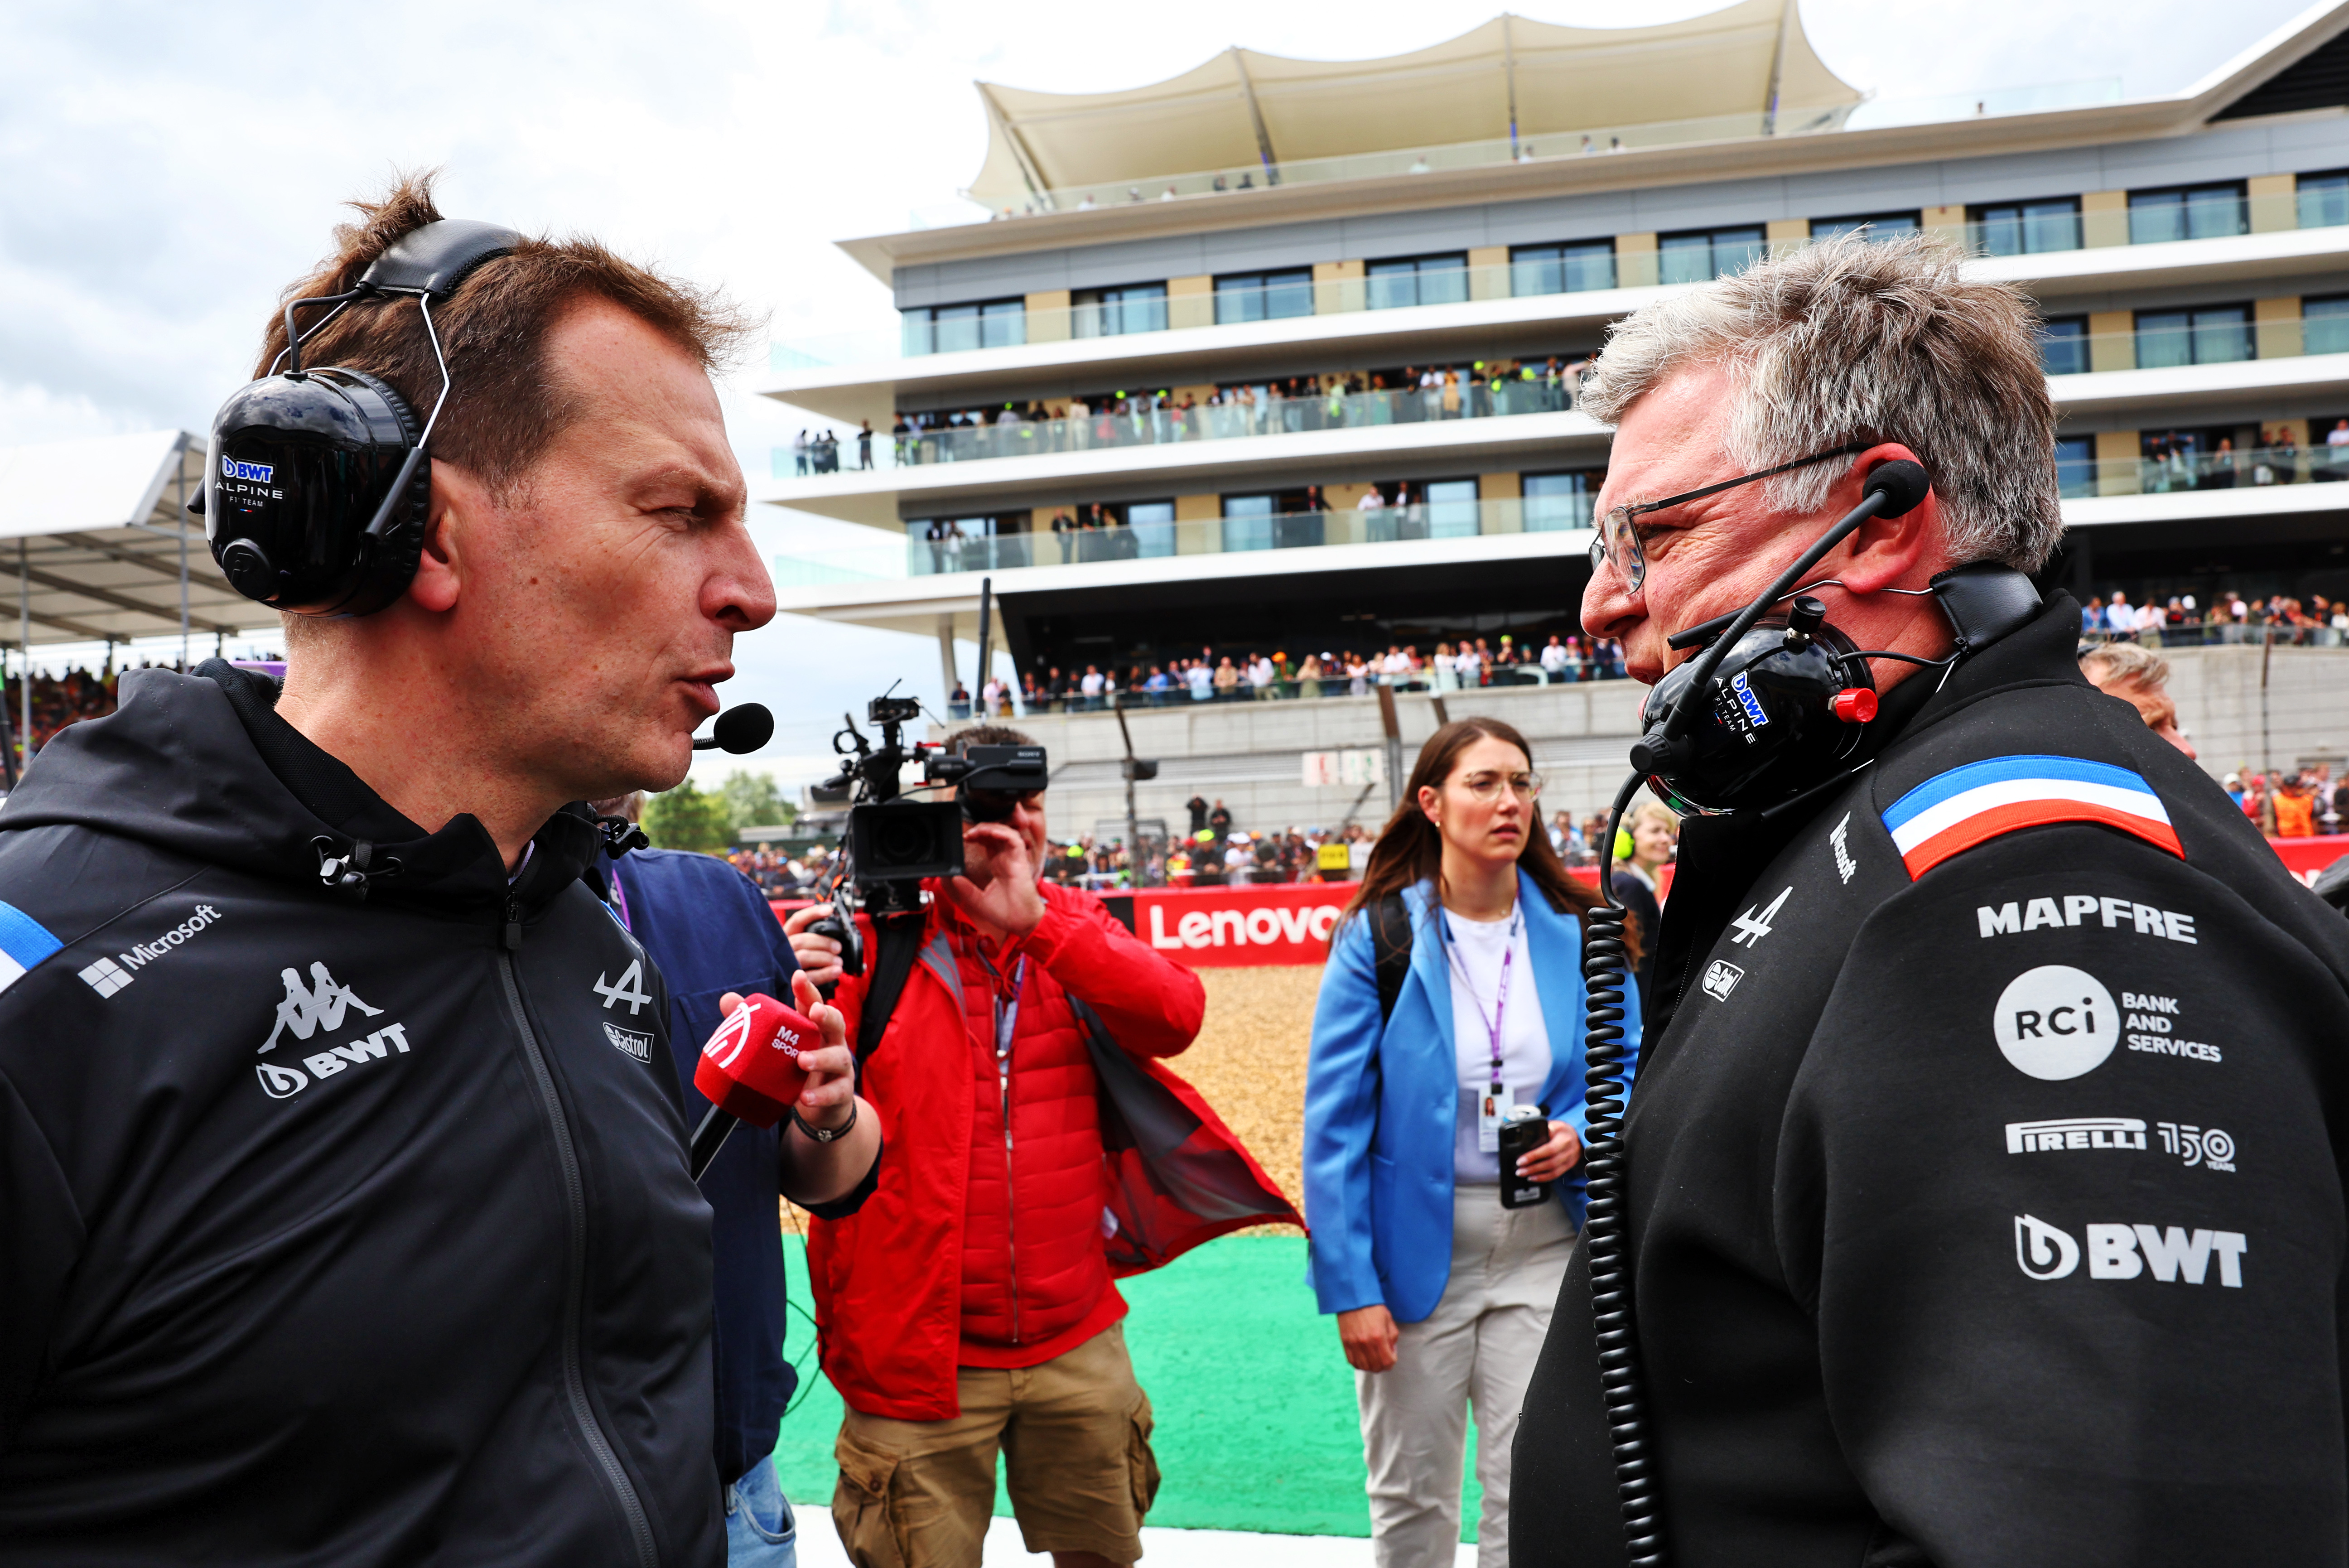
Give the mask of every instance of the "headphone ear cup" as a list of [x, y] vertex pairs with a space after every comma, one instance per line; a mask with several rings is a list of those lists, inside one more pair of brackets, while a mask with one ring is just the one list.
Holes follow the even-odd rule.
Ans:
[[[345, 618], [372, 614], [396, 602], [414, 577], [429, 522], [431, 488], [431, 462], [429, 455], [416, 466], [406, 499], [396, 507], [382, 534], [370, 537], [364, 535], [356, 542], [361, 555], [349, 598], [327, 613]], [[383, 483], [395, 481], [399, 468], [422, 438], [422, 422], [402, 396], [387, 382], [367, 373], [337, 368], [336, 373], [377, 394], [397, 426], [399, 440], [397, 451], [384, 454], [389, 465]], [[380, 493], [370, 493], [357, 513], [362, 529], [381, 503]]]

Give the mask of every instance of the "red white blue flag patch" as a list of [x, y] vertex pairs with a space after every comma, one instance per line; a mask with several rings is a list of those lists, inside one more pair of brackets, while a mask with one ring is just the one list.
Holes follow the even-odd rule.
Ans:
[[2161, 801], [2138, 774], [2110, 764], [2053, 755], [2022, 755], [1988, 760], [1951, 770], [1909, 791], [1883, 814], [1884, 822], [1913, 880], [1948, 858], [1992, 838], [2025, 827], [2067, 822], [2098, 823], [2135, 836], [2183, 858], [2182, 846]]

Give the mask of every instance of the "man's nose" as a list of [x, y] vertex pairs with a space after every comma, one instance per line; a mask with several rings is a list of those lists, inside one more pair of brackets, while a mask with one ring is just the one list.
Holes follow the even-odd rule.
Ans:
[[1644, 614], [1644, 598], [1626, 586], [1610, 561], [1595, 568], [1583, 594], [1580, 618], [1585, 633], [1603, 637], [1619, 636], [1619, 628]]
[[736, 633], [753, 630], [769, 624], [776, 613], [776, 597], [771, 579], [746, 526], [729, 529], [721, 555], [705, 582], [704, 608], [709, 617]]

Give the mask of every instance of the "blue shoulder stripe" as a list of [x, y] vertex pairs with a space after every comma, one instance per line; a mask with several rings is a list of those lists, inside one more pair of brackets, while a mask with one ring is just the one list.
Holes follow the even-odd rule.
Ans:
[[0, 900], [0, 990], [60, 950], [64, 944], [37, 921], [12, 905]]

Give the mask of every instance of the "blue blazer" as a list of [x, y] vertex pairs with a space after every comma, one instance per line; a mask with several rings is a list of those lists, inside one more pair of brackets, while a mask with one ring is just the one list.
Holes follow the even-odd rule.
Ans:
[[[1448, 1282], [1452, 1241], [1458, 1083], [1449, 972], [1428, 882], [1402, 893], [1415, 930], [1411, 966], [1391, 1016], [1381, 1029], [1370, 919], [1350, 919], [1333, 942], [1319, 996], [1310, 1045], [1304, 1130], [1304, 1184], [1310, 1242], [1310, 1276], [1323, 1314], [1383, 1303], [1399, 1323], [1421, 1322], [1433, 1311]], [[1578, 921], [1553, 910], [1547, 898], [1521, 868], [1518, 897], [1553, 1063], [1538, 1099], [1549, 1118], [1568, 1122], [1587, 1137], [1584, 1073], [1585, 999]], [[1579, 1166], [1555, 1190], [1578, 1231], [1588, 1199]], [[1626, 985], [1626, 1082], [1636, 1066], [1640, 1025], [1636, 991]]]

